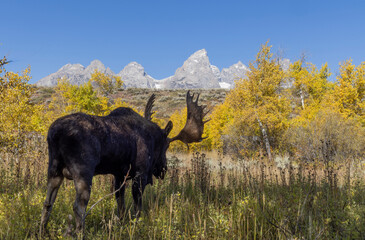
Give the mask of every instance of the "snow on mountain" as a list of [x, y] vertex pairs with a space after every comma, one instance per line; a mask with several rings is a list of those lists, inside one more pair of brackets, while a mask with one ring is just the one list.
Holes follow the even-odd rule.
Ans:
[[121, 71], [116, 76], [120, 76], [126, 87], [145, 88], [156, 88], [155, 83], [155, 79], [154, 79], [146, 73], [143, 67], [139, 63], [135, 62], [131, 62]]
[[213, 71], [211, 67], [207, 53], [205, 49], [201, 49], [193, 54], [184, 62], [183, 66], [177, 69], [174, 76], [165, 82], [165, 88], [174, 89], [181, 88], [185, 89], [202, 88], [220, 88], [218, 78]]
[[[207, 89], [212, 88], [233, 88], [236, 80], [246, 78], [249, 68], [240, 61], [227, 68], [220, 70], [217, 66], [211, 65], [207, 53], [206, 49], [201, 49], [192, 54], [176, 71], [174, 75], [160, 80], [155, 79], [146, 73], [142, 65], [136, 62], [131, 62], [121, 70], [118, 74], [114, 74], [110, 68], [106, 68], [102, 62], [98, 60], [92, 61], [86, 68], [80, 64], [67, 64], [62, 67], [56, 72], [49, 75], [39, 80], [35, 85], [42, 86], [55, 86], [60, 78], [67, 78], [71, 84], [78, 85], [85, 83], [90, 79], [92, 73], [97, 70], [105, 74], [120, 76], [126, 87], [144, 88], [171, 89], [183, 88], [184, 89], [203, 88]], [[280, 64], [284, 70], [288, 70], [290, 62], [289, 59], [281, 59]]]
[[105, 68], [104, 64], [103, 64], [98, 60], [93, 60], [87, 68], [80, 64], [67, 64], [62, 67], [56, 72], [49, 75], [39, 80], [36, 84], [38, 86], [53, 86], [57, 85], [58, 79], [64, 78], [68, 79], [70, 83], [76, 85], [80, 85], [87, 82], [91, 76], [92, 73], [96, 70], [106, 74], [115, 75], [109, 68]]

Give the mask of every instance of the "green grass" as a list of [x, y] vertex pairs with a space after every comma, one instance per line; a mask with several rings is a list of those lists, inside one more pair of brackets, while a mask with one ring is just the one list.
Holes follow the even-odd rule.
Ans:
[[[130, 210], [122, 223], [116, 216], [116, 203], [113, 196], [107, 198], [98, 203], [86, 217], [85, 239], [363, 239], [365, 235], [365, 187], [361, 173], [362, 165], [350, 169], [344, 164], [331, 173], [320, 165], [300, 164], [294, 168], [280, 169], [265, 161], [236, 162], [225, 159], [218, 155], [193, 153], [193, 155], [169, 156], [169, 175], [163, 180], [155, 179], [153, 185], [147, 187], [143, 196], [143, 211], [141, 217], [136, 220], [133, 216], [132, 198], [129, 185], [126, 192], [126, 205]], [[42, 207], [46, 192], [46, 156], [43, 152], [40, 156], [31, 155], [23, 156], [20, 169], [16, 164], [8, 164], [15, 159], [2, 157], [2, 164], [0, 170], [0, 239], [37, 239]], [[69, 227], [74, 228], [74, 220], [69, 221], [69, 216], [73, 216], [72, 206], [75, 196], [73, 181], [66, 181], [62, 184], [48, 224], [49, 238], [54, 239], [70, 238], [63, 235]], [[98, 176], [94, 178], [89, 207], [112, 191], [112, 178], [108, 176]]]

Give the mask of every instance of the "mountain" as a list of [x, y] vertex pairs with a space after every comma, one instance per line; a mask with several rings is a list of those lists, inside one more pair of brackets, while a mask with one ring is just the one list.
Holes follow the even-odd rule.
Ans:
[[203, 49], [198, 51], [193, 54], [184, 62], [183, 66], [177, 69], [174, 76], [173, 76], [165, 82], [164, 87], [170, 89], [178, 89], [185, 88], [183, 89], [204, 88], [220, 88], [220, 87], [217, 75], [213, 71], [206, 51], [207, 50]]
[[230, 84], [232, 88], [234, 85], [234, 81], [239, 79], [246, 78], [246, 75], [249, 70], [249, 68], [243, 64], [239, 60], [239, 62], [227, 68], [223, 68], [220, 74], [221, 83], [222, 82], [224, 82]]
[[91, 76], [93, 72], [94, 74], [95, 70], [99, 70], [98, 71], [108, 75], [114, 75], [114, 72], [108, 67], [109, 68], [105, 68], [104, 64], [100, 61], [99, 60], [95, 60], [91, 62], [90, 65], [85, 68], [84, 73], [85, 76], [88, 80]]
[[[80, 64], [66, 64], [56, 72], [49, 75], [39, 80], [35, 85], [42, 86], [53, 86], [57, 85], [57, 80], [61, 78], [67, 78], [71, 84], [78, 85], [85, 83], [90, 79], [92, 73], [97, 70], [105, 74], [120, 76], [126, 87], [143, 88], [170, 89], [184, 89], [203, 88], [207, 89], [216, 88], [234, 88], [234, 80], [246, 78], [249, 68], [240, 61], [227, 68], [224, 68], [220, 71], [218, 67], [210, 64], [206, 49], [201, 49], [192, 54], [183, 64], [180, 68], [177, 69], [174, 75], [158, 81], [146, 73], [142, 65], [136, 62], [132, 62], [127, 65], [116, 75], [110, 68], [106, 68], [102, 62], [98, 60], [94, 60], [86, 68]], [[284, 70], [288, 70], [290, 62], [289, 59], [281, 59], [280, 62]]]
[[129, 87], [142, 88], [156, 88], [155, 83], [155, 79], [154, 79], [145, 72], [143, 67], [139, 64], [136, 62], [131, 62], [121, 71], [116, 76], [120, 76], [125, 85], [125, 86]]
[[213, 73], [218, 79], [219, 83], [221, 80], [221, 78], [220, 73], [221, 75], [220, 71], [218, 67], [214, 65], [210, 65], [210, 67]]
[[36, 84], [38, 86], [53, 86], [57, 85], [57, 81], [61, 78], [65, 78], [69, 80], [69, 82], [75, 85], [79, 85], [84, 83], [88, 81], [92, 73], [96, 70], [106, 74], [115, 75], [109, 68], [105, 68], [104, 64], [100, 60], [95, 60], [90, 63], [90, 65], [85, 68], [82, 64], [66, 64], [55, 73], [53, 73], [39, 80]]

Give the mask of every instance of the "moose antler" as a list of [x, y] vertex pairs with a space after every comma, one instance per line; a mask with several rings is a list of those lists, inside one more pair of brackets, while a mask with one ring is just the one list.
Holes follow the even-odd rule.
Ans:
[[203, 121], [203, 119], [209, 111], [204, 113], [205, 106], [198, 106], [199, 93], [195, 101], [193, 101], [194, 95], [190, 95], [190, 91], [188, 91], [186, 96], [187, 110], [187, 119], [186, 123], [184, 127], [178, 135], [169, 140], [171, 142], [176, 140], [180, 140], [186, 144], [194, 142], [199, 142], [203, 140], [202, 136], [204, 128], [204, 124], [210, 120]]
[[152, 114], [155, 112], [151, 111], [155, 100], [155, 94], [152, 94], [149, 99], [145, 108], [145, 114], [144, 112], [145, 119], [149, 120], [150, 122], [152, 119]]

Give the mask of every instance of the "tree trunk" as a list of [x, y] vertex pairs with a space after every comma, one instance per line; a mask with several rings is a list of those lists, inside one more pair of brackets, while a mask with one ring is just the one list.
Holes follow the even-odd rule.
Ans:
[[300, 94], [302, 107], [303, 111], [305, 108], [304, 97], [302, 87], [300, 89]]
[[258, 124], [259, 122], [259, 126], [263, 136], [263, 140], [265, 144], [266, 149], [268, 157], [270, 161], [272, 160], [271, 149], [271, 148], [268, 136], [267, 135], [266, 129], [265, 128], [260, 120], [260, 119], [256, 113]]

